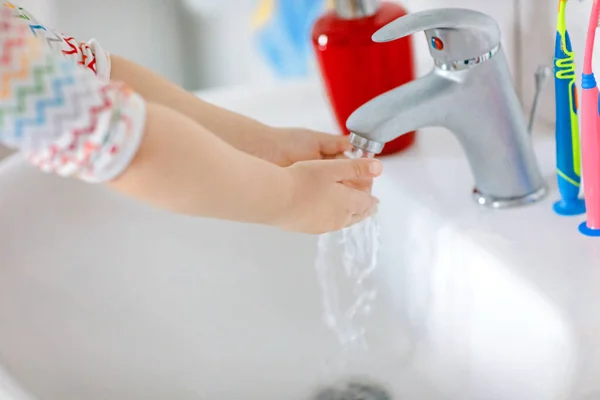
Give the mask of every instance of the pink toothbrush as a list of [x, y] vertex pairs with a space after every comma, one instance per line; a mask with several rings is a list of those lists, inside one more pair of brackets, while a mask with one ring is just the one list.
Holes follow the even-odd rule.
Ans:
[[600, 237], [600, 130], [599, 90], [592, 69], [592, 62], [595, 37], [600, 17], [600, 0], [594, 0], [588, 28], [584, 59], [582, 80], [581, 127], [581, 140], [583, 176], [585, 191], [585, 200], [588, 220], [579, 226], [580, 232], [588, 236]]

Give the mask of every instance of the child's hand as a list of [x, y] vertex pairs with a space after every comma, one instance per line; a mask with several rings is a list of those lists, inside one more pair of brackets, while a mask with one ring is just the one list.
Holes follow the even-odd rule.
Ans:
[[305, 129], [293, 128], [268, 128], [257, 137], [253, 143], [249, 144], [251, 148], [250, 153], [256, 156], [278, 165], [286, 167], [300, 161], [327, 159], [331, 159], [343, 154], [349, 147], [348, 137], [317, 132]]
[[378, 204], [378, 200], [371, 195], [368, 190], [360, 190], [355, 187], [364, 187], [364, 183], [380, 175], [383, 167], [379, 161], [366, 159], [339, 159], [330, 160], [298, 162], [288, 168], [292, 181], [290, 199], [284, 213], [282, 220], [278, 225], [283, 229], [315, 234], [336, 231], [361, 221], [371, 215]]

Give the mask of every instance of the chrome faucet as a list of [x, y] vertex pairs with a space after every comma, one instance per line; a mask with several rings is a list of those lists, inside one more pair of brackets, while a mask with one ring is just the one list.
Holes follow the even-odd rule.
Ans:
[[389, 23], [373, 35], [374, 42], [386, 42], [424, 31], [435, 66], [429, 74], [376, 97], [359, 108], [347, 119], [347, 127], [351, 132], [350, 141], [356, 147], [367, 152], [379, 154], [386, 143], [405, 133], [431, 126], [445, 127], [455, 134], [464, 150], [475, 179], [474, 198], [479, 204], [496, 208], [509, 207], [537, 201], [545, 196], [547, 188], [538, 168], [531, 137], [514, 87], [501, 41], [500, 29], [495, 20], [485, 14], [468, 9], [446, 8], [413, 13]]

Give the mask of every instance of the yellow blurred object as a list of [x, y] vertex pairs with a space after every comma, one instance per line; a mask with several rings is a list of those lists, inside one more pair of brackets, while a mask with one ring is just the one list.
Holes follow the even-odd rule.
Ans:
[[276, 0], [260, 0], [257, 8], [253, 16], [252, 20], [252, 24], [253, 28], [258, 29], [265, 25], [269, 20], [272, 16], [275, 8]]
[[[252, 17], [252, 27], [255, 29], [259, 29], [265, 25], [272, 18], [276, 4], [276, 0], [259, 0], [257, 8]], [[326, 11], [334, 8], [334, 0], [326, 0], [325, 7]]]

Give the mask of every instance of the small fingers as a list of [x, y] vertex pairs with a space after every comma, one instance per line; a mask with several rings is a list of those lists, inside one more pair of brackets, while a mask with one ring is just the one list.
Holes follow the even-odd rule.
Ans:
[[325, 158], [332, 158], [344, 153], [349, 147], [349, 141], [348, 137], [315, 132], [315, 135], [319, 135], [319, 144], [321, 155]]
[[369, 193], [371, 192], [373, 185], [373, 179], [369, 178], [361, 178], [363, 179], [359, 179], [347, 181], [340, 182], [347, 186], [354, 189]]
[[335, 179], [339, 182], [357, 180], [368, 178], [373, 178], [378, 176], [382, 173], [383, 167], [381, 161], [374, 159], [338, 159], [334, 160], [327, 160], [323, 166], [329, 169]]
[[345, 227], [346, 228], [348, 228], [354, 225], [359, 223], [368, 218], [371, 214], [356, 214], [352, 216]]
[[375, 204], [374, 206], [362, 213], [352, 215], [346, 225], [346, 227], [349, 227], [363, 221], [364, 220], [372, 216], [376, 213], [378, 208], [378, 204]]
[[366, 192], [353, 189], [351, 189], [351, 194], [349, 195], [350, 203], [350, 207], [351, 215], [363, 215], [371, 213], [377, 206], [379, 202], [377, 198]]

